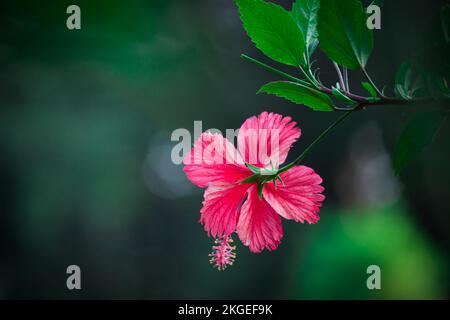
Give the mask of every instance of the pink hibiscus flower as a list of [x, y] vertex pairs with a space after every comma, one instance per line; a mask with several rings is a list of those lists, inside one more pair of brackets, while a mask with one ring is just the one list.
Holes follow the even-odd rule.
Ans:
[[237, 151], [232, 143], [221, 135], [204, 132], [184, 159], [184, 170], [189, 180], [200, 187], [206, 188], [200, 220], [209, 236], [216, 238], [216, 244], [213, 248], [211, 262], [221, 269], [232, 263], [235, 257], [230, 244], [232, 232], [236, 232], [244, 245], [249, 247], [251, 252], [258, 253], [264, 249], [273, 250], [277, 248], [283, 236], [281, 217], [290, 220], [312, 223], [319, 221], [319, 209], [324, 198], [321, 177], [310, 168], [305, 166], [296, 166], [277, 175], [278, 166], [284, 162], [291, 146], [301, 136], [301, 131], [290, 117], [284, 117], [278, 114], [263, 112], [257, 117], [253, 116], [245, 121], [239, 130]]

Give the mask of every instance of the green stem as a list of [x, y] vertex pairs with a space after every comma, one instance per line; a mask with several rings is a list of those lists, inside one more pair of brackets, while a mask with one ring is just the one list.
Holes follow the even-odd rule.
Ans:
[[260, 66], [264, 69], [275, 74], [280, 75], [286, 78], [304, 85], [309, 87], [312, 86], [308, 82], [295, 77], [275, 68], [272, 67], [266, 64], [255, 59], [244, 54], [241, 54], [240, 58], [247, 60]]
[[288, 170], [297, 165], [311, 152], [313, 148], [327, 136], [333, 129], [347, 118], [354, 110], [353, 108], [352, 110], [348, 111], [340, 117], [334, 122], [325, 130], [306, 148], [295, 160], [284, 167], [278, 170], [277, 174], [279, 174]]
[[347, 92], [348, 91], [345, 84], [343, 76], [339, 67], [337, 63], [333, 61], [333, 64], [335, 68], [338, 75], [340, 85], [343, 92]]
[[378, 95], [382, 98], [387, 98], [384, 95], [378, 88], [368, 73], [365, 68], [361, 68], [361, 69], [363, 73], [366, 78], [370, 83], [376, 91]]
[[308, 71], [304, 70], [302, 66], [300, 65], [298, 66], [301, 71], [306, 78], [308, 79], [309, 83], [313, 84], [319, 91], [320, 89], [320, 87], [313, 74], [312, 74], [310, 69], [308, 67]]
[[350, 92], [348, 77], [348, 72], [347, 68], [343, 67], [344, 74], [344, 78], [346, 90], [348, 92]]

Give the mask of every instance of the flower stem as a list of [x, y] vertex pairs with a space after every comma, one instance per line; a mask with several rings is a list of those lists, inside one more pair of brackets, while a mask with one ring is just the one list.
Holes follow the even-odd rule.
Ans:
[[384, 95], [378, 88], [368, 73], [365, 68], [361, 68], [362, 72], [367, 79], [376, 91], [378, 95], [382, 98], [387, 98]]
[[298, 66], [301, 71], [307, 79], [308, 79], [309, 83], [313, 84], [316, 89], [320, 90], [320, 86], [309, 68], [308, 67], [307, 71], [300, 65]]
[[344, 78], [346, 90], [348, 92], [350, 92], [348, 77], [348, 72], [347, 68], [344, 67], [343, 70], [344, 74]]
[[339, 81], [342, 91], [346, 92], [348, 91], [345, 84], [343, 76], [339, 67], [337, 63], [333, 61], [333, 64], [335, 68], [338, 75]]
[[295, 77], [275, 68], [272, 67], [266, 64], [255, 59], [244, 54], [241, 54], [241, 58], [256, 64], [263, 68], [264, 69], [275, 74], [280, 75], [286, 78], [304, 85], [307, 86], [311, 86], [308, 82]]
[[313, 148], [327, 136], [333, 129], [347, 118], [355, 109], [352, 109], [341, 116], [334, 122], [325, 130], [306, 148], [295, 160], [284, 167], [278, 170], [277, 174], [279, 174], [288, 170], [297, 165], [311, 152]]

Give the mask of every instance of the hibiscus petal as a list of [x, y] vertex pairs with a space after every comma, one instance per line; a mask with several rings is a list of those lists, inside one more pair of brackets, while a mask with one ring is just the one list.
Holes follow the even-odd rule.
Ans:
[[296, 166], [287, 171], [280, 174], [284, 184], [277, 183], [275, 188], [273, 183], [266, 184], [263, 191], [263, 196], [276, 212], [286, 219], [292, 219], [296, 221], [304, 222], [305, 220], [309, 223], [316, 223], [319, 219], [319, 209], [325, 197], [322, 193], [324, 189], [320, 184], [323, 179], [310, 168], [305, 166]]
[[301, 132], [296, 122], [292, 121], [290, 117], [284, 117], [278, 114], [263, 112], [258, 117], [254, 116], [245, 121], [239, 130], [238, 137], [238, 148], [240, 153], [246, 162], [259, 167], [270, 167], [270, 163], [276, 167], [284, 162], [291, 146], [300, 136]]
[[264, 199], [259, 199], [257, 192], [256, 186], [253, 185], [248, 191], [248, 199], [242, 206], [237, 227], [237, 232], [243, 244], [249, 246], [250, 252], [259, 253], [265, 248], [272, 250], [276, 249], [281, 240], [283, 233], [281, 221], [280, 217]]
[[214, 183], [211, 183], [205, 191], [204, 196], [203, 206], [201, 210], [201, 217], [200, 221], [209, 235], [216, 238], [228, 235], [235, 231], [236, 227], [239, 210], [246, 196], [246, 192], [250, 185], [246, 184], [241, 185], [223, 182], [218, 182]]
[[209, 183], [221, 181], [230, 182], [240, 181], [251, 175], [251, 171], [246, 168], [240, 155], [232, 143], [221, 135], [204, 132], [195, 143], [193, 147], [183, 160], [185, 165], [184, 170], [189, 180], [200, 187], [206, 187]]

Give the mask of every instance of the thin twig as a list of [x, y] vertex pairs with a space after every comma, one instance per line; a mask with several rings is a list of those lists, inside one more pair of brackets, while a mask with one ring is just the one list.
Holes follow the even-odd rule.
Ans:
[[364, 75], [376, 91], [379, 96], [383, 98], [387, 98], [384, 95], [378, 88], [368, 73], [365, 68], [363, 68], [361, 69]]
[[348, 92], [347, 91], [343, 77], [343, 76], [339, 67], [337, 63], [333, 61], [333, 64], [335, 68], [338, 75], [339, 81], [341, 88], [344, 92]]
[[275, 74], [281, 75], [282, 76], [293, 81], [297, 82], [306, 86], [311, 86], [309, 82], [305, 81], [293, 76], [286, 73], [282, 71], [272, 67], [255, 59], [244, 54], [240, 54], [242, 55], [240, 57], [251, 62], [256, 64], [260, 66], [264, 69]]
[[347, 93], [348, 92], [350, 92], [350, 90], [348, 78], [348, 69], [344, 67], [343, 70], [344, 80]]
[[287, 165], [282, 168], [278, 170], [277, 174], [284, 172], [297, 165], [311, 152], [313, 148], [327, 136], [335, 127], [346, 119], [355, 109], [350, 109], [352, 110], [349, 110], [335, 121], [325, 130], [311, 143], [308, 146], [296, 159]]

